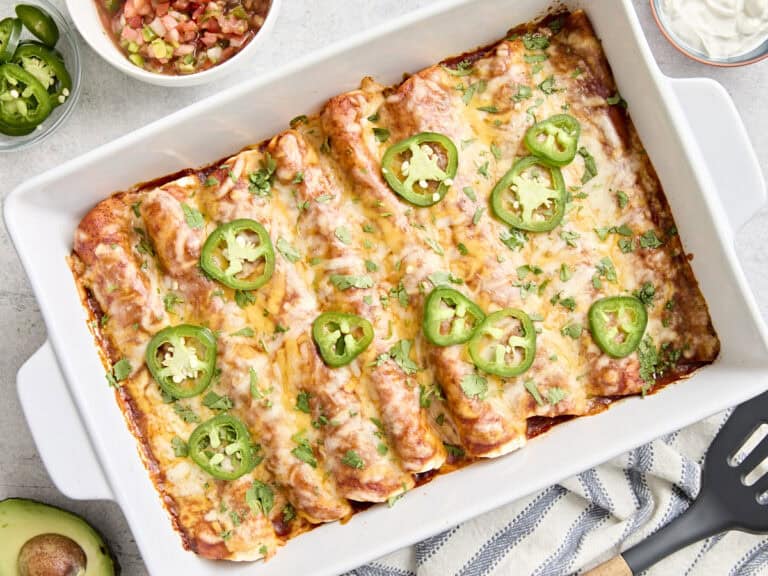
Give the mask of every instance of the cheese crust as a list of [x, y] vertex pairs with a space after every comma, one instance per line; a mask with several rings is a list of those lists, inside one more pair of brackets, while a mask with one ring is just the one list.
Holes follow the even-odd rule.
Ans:
[[[366, 77], [359, 89], [332, 98], [318, 114], [296, 119], [289, 130], [216, 164], [112, 195], [90, 210], [76, 230], [71, 263], [75, 279], [94, 316], [93, 329], [107, 362], [131, 366], [115, 392], [150, 474], [187, 548], [211, 559], [250, 560], [270, 557], [284, 541], [321, 523], [345, 519], [362, 503], [390, 501], [436, 473], [448, 472], [480, 458], [498, 457], [524, 446], [528, 439], [566, 418], [599, 412], [618, 397], [654, 391], [715, 360], [720, 346], [656, 174], [621, 101], [600, 45], [584, 13], [574, 12], [517, 28], [503, 41], [413, 74], [396, 87], [385, 87]], [[234, 481], [215, 480], [179, 450], [197, 425], [222, 411], [203, 394], [176, 402], [164, 396], [144, 363], [147, 342], [162, 328], [184, 323], [208, 326], [218, 337], [217, 373], [208, 391], [229, 399], [229, 412], [244, 421], [263, 459], [251, 472]], [[551, 232], [520, 233], [494, 217], [488, 201], [493, 186], [526, 151], [522, 138], [533, 123], [567, 111], [581, 125], [580, 152], [562, 171], [569, 194], [564, 220]], [[513, 306], [534, 318], [538, 342], [533, 366], [521, 376], [504, 379], [477, 371], [464, 346], [434, 347], [422, 334], [422, 309], [431, 288], [448, 282], [488, 313]], [[447, 135], [459, 150], [459, 167], [445, 198], [429, 208], [416, 208], [403, 201], [382, 178], [381, 159], [389, 146], [422, 131]], [[204, 240], [218, 225], [240, 218], [255, 219], [268, 230], [276, 254], [274, 274], [265, 286], [248, 294], [238, 293], [203, 274], [198, 265]], [[588, 331], [587, 310], [600, 297], [640, 293], [649, 314], [643, 350], [617, 360], [601, 352]], [[325, 310], [353, 313], [371, 321], [375, 334], [372, 344], [348, 366], [328, 368], [311, 340], [312, 321]], [[269, 506], [254, 507], [245, 494], [257, 481], [266, 485], [273, 498]], [[316, 460], [314, 466], [294, 454], [299, 439], [308, 441]], [[467, 378], [481, 378], [481, 387], [468, 392]], [[360, 458], [350, 466], [350, 451]]]

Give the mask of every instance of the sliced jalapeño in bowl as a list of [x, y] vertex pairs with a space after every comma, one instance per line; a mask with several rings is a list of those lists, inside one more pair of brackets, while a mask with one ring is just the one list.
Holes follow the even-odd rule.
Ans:
[[221, 480], [234, 480], [249, 472], [254, 468], [256, 461], [254, 457], [252, 440], [249, 431], [241, 420], [229, 414], [220, 414], [200, 424], [191, 434], [188, 441], [189, 457], [202, 469], [215, 478]]
[[18, 18], [24, 26], [26, 28], [45, 45], [51, 48], [55, 46], [59, 38], [59, 31], [57, 26], [52, 17], [45, 11], [37, 6], [24, 4], [20, 4], [15, 7], [15, 11]]
[[423, 330], [426, 337], [432, 344], [439, 346], [448, 346], [466, 342], [471, 338], [486, 316], [480, 307], [471, 300], [456, 290], [446, 287], [437, 287], [428, 296], [424, 307]]
[[373, 327], [368, 320], [357, 315], [338, 312], [325, 312], [316, 318], [312, 327], [312, 333], [314, 341], [325, 364], [331, 367], [341, 367], [350, 363], [370, 345], [374, 335]]
[[529, 369], [534, 361], [536, 350], [536, 335], [532, 320], [523, 310], [508, 307], [488, 315], [470, 340], [468, 347], [470, 356], [476, 367], [485, 372], [502, 377], [512, 377], [520, 375]]
[[14, 54], [20, 41], [22, 30], [22, 24], [19, 19], [10, 17], [0, 20], [0, 64], [10, 60]]
[[207, 388], [214, 374], [217, 349], [216, 338], [209, 328], [188, 324], [184, 324], [165, 328], [155, 334], [148, 344], [145, 358], [149, 370], [155, 380], [164, 392], [175, 398], [189, 398], [200, 394]]
[[72, 80], [61, 58], [52, 50], [40, 44], [31, 42], [24, 42], [18, 48], [13, 56], [12, 62], [18, 65], [37, 79], [51, 96], [51, 103], [54, 107], [64, 103], [69, 95], [72, 88]]
[[235, 290], [255, 290], [267, 283], [273, 274], [275, 265], [275, 257], [272, 243], [266, 230], [259, 222], [251, 219], [238, 219], [219, 226], [208, 237], [202, 249], [200, 263], [202, 268], [210, 277]]
[[568, 114], [559, 114], [536, 123], [527, 130], [524, 141], [527, 148], [534, 155], [554, 166], [562, 167], [570, 163], [574, 158], [577, 151], [580, 132], [580, 124], [574, 117]]
[[458, 152], [452, 140], [443, 134], [431, 132], [422, 132], [393, 144], [386, 151], [381, 162], [382, 174], [389, 185], [395, 192], [407, 201], [419, 207], [431, 206], [442, 200], [449, 189], [458, 167]]
[[635, 351], [639, 345], [645, 332], [647, 324], [647, 312], [645, 307], [639, 299], [632, 296], [614, 296], [600, 299], [594, 302], [589, 309], [588, 318], [592, 337], [601, 350], [610, 356], [616, 358], [623, 358]]
[[535, 156], [528, 156], [517, 161], [495, 186], [491, 194], [491, 205], [496, 216], [506, 223], [521, 230], [532, 232], [546, 232], [555, 228], [561, 221], [565, 213], [566, 193], [564, 180], [560, 169], [554, 166], [550, 166]]
[[12, 63], [0, 64], [0, 132], [8, 135], [17, 136], [29, 134], [49, 116], [53, 107], [49, 93], [36, 77], [17, 65]]

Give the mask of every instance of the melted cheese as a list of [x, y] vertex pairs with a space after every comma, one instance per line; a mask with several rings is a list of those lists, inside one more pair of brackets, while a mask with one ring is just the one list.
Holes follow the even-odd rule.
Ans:
[[[520, 37], [495, 44], [460, 77], [438, 65], [419, 72], [391, 90], [366, 79], [359, 90], [332, 98], [320, 113], [258, 147], [234, 155], [203, 176], [188, 175], [158, 187], [141, 188], [106, 199], [84, 218], [75, 236], [74, 257], [78, 283], [91, 292], [105, 316], [101, 326], [111, 360], [128, 359], [133, 373], [122, 383], [121, 402], [155, 480], [189, 546], [204, 557], [242, 560], [269, 557], [285, 539], [319, 523], [341, 519], [353, 511], [349, 501], [382, 502], [413, 487], [416, 473], [453, 469], [461, 451], [471, 458], [500, 456], [525, 445], [531, 418], [587, 414], [603, 407], [605, 397], [638, 393], [645, 385], [637, 353], [619, 361], [602, 354], [587, 331], [587, 310], [596, 299], [654, 287], [647, 332], [655, 346], [674, 351], [684, 365], [669, 370], [672, 380], [715, 358], [719, 346], [655, 174], [625, 112], [606, 101], [617, 92], [599, 46], [583, 13], [568, 16], [561, 31], [539, 28], [549, 39], [545, 60]], [[219, 413], [206, 394], [167, 404], [142, 363], [146, 343], [160, 328], [181, 323], [205, 324], [218, 333], [218, 375], [209, 391], [229, 399], [232, 413], [245, 422], [264, 460], [250, 473], [233, 482], [216, 481], [178, 452], [197, 424]], [[581, 123], [581, 152], [562, 172], [571, 197], [562, 223], [551, 232], [520, 234], [493, 217], [488, 201], [493, 186], [526, 151], [522, 139], [531, 122], [566, 111]], [[489, 313], [507, 307], [522, 308], [537, 321], [537, 353], [531, 369], [515, 379], [479, 374], [464, 347], [434, 348], [420, 333], [425, 296], [444, 277]], [[428, 208], [414, 208], [395, 195], [381, 176], [381, 160], [389, 145], [423, 131], [439, 132], [451, 138], [460, 153], [458, 171], [444, 200]], [[276, 263], [272, 280], [246, 298], [202, 275], [198, 266], [202, 244], [216, 226], [237, 218], [253, 218], [265, 226], [275, 247]], [[371, 346], [347, 367], [329, 370], [320, 359], [311, 338], [311, 323], [322, 311], [352, 312], [371, 320], [376, 335]], [[246, 494], [256, 481], [267, 484], [275, 502], [265, 510], [247, 504]], [[488, 390], [469, 396], [462, 382], [477, 374]], [[335, 274], [365, 278], [360, 287], [342, 287], [332, 281]], [[311, 448], [315, 464], [295, 456], [300, 441]], [[584, 177], [590, 155], [598, 168], [593, 178]], [[410, 367], [401, 357], [410, 344]], [[649, 232], [663, 242], [654, 247]]]

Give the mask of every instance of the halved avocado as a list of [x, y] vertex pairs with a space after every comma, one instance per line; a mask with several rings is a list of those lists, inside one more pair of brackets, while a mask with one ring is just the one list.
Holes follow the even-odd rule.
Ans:
[[103, 538], [83, 519], [67, 511], [31, 500], [14, 498], [0, 501], [0, 574], [10, 576], [113, 576], [117, 573], [116, 564]]

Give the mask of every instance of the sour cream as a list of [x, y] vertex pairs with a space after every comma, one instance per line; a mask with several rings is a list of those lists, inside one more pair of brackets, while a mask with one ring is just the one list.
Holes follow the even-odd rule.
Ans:
[[724, 59], [743, 55], [758, 47], [768, 39], [768, 0], [661, 0], [662, 7], [668, 28], [680, 41], [712, 58]]

